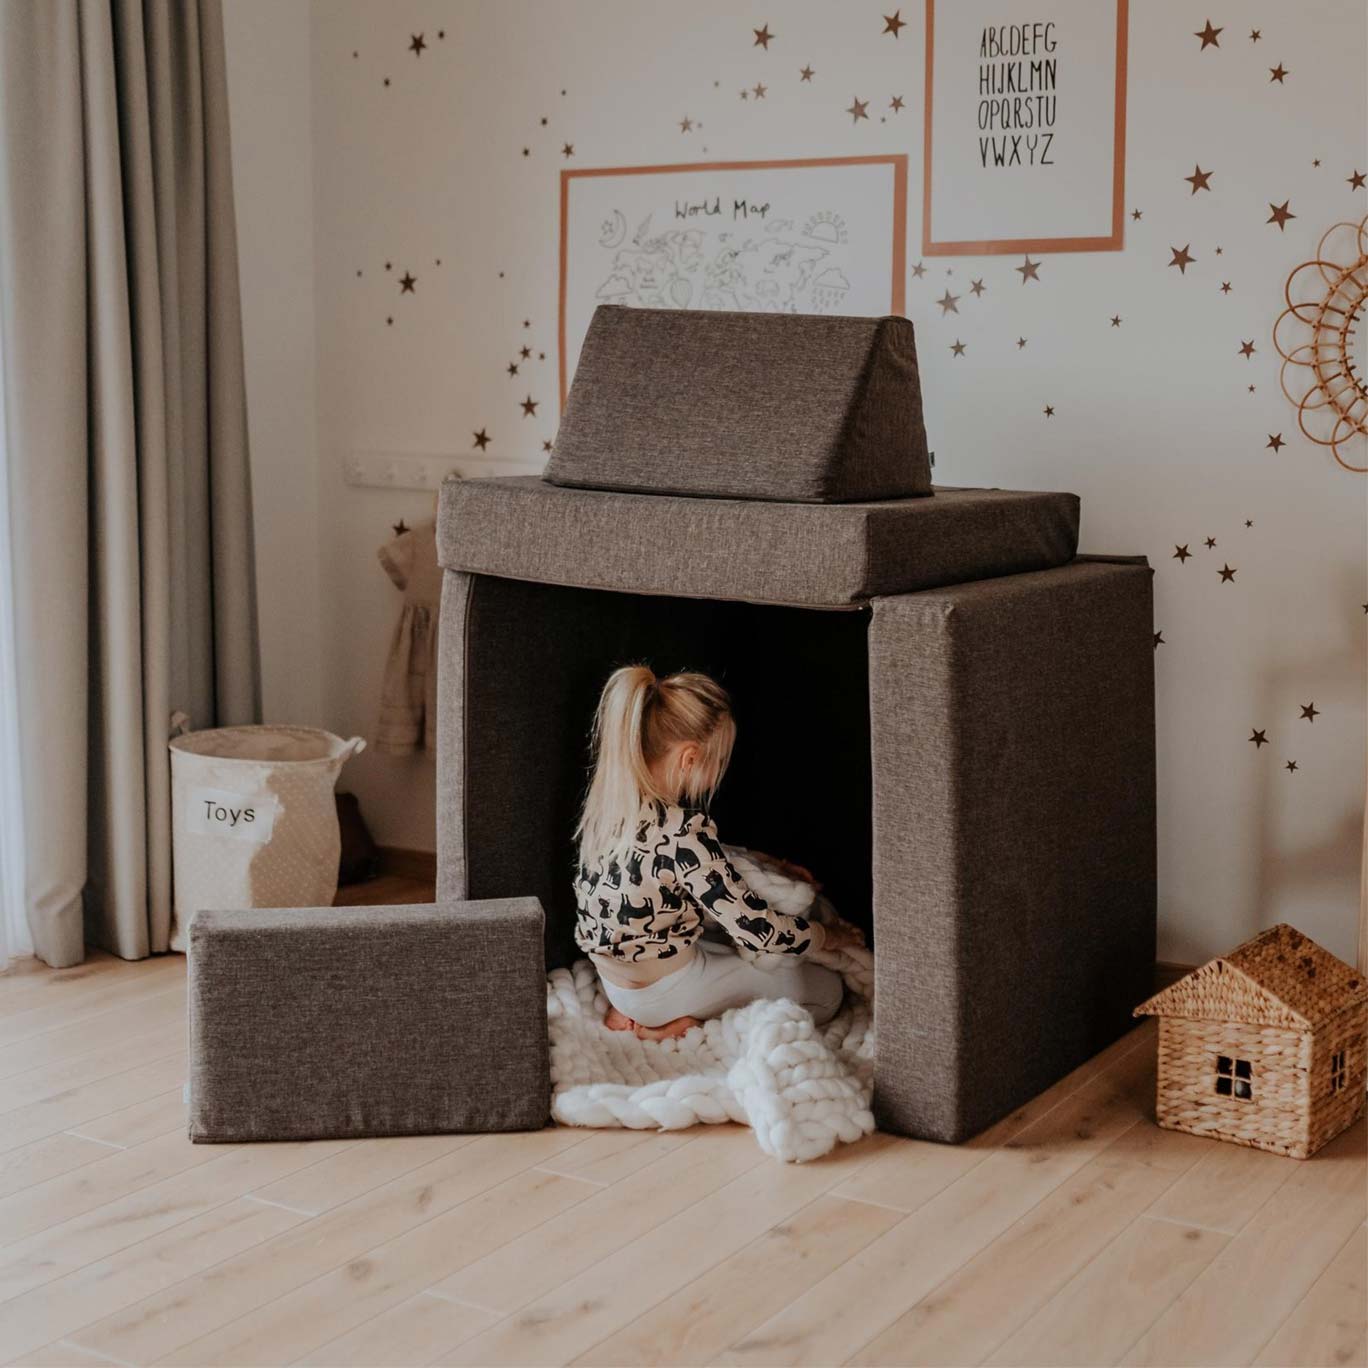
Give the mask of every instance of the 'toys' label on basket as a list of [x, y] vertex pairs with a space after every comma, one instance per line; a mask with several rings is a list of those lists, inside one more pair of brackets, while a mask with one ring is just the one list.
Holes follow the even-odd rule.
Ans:
[[219, 836], [260, 844], [270, 841], [278, 807], [278, 800], [270, 794], [247, 795], [209, 788], [191, 788], [186, 798], [186, 829], [193, 834]]

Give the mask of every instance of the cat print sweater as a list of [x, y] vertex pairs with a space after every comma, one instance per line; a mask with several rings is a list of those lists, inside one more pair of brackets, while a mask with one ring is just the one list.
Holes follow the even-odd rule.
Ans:
[[601, 858], [591, 868], [581, 864], [575, 886], [577, 903], [576, 940], [581, 950], [627, 972], [612, 975], [631, 980], [631, 965], [650, 966], [652, 979], [665, 967], [656, 963], [688, 952], [703, 932], [706, 912], [739, 944], [756, 951], [800, 955], [821, 945], [822, 927], [802, 917], [780, 913], [749, 887], [726, 857], [713, 821], [703, 811], [652, 801], [644, 804], [632, 844], [620, 857]]

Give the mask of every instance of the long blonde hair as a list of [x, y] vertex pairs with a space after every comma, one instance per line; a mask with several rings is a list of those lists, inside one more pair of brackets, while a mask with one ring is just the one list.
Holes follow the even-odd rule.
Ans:
[[[639, 665], [619, 668], [607, 680], [597, 707], [592, 736], [594, 767], [576, 832], [581, 862], [587, 865], [627, 849], [643, 803], [650, 800], [706, 807], [728, 767], [736, 732], [729, 696], [719, 683], [701, 673], [679, 673], [658, 680], [651, 668]], [[696, 763], [686, 771], [677, 765], [662, 774], [652, 770], [673, 746], [683, 742], [696, 742], [701, 750]]]

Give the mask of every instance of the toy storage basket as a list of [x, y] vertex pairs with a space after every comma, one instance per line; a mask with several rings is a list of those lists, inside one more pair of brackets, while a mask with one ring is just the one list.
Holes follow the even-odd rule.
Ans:
[[323, 729], [262, 725], [214, 729], [174, 736], [170, 741], [172, 775], [174, 902], [171, 949], [184, 952], [190, 918], [201, 908], [226, 909], [329, 905], [336, 894], [340, 848], [334, 785], [345, 761], [365, 747], [362, 737], [345, 740]]

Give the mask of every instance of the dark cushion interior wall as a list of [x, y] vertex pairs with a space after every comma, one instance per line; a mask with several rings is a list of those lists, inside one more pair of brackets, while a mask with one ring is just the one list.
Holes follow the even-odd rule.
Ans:
[[[563, 966], [578, 956], [573, 944], [573, 829], [587, 776], [589, 727], [603, 681], [619, 665], [645, 660], [661, 674], [691, 668], [713, 674], [731, 691], [740, 730], [735, 756], [713, 810], [724, 840], [785, 856], [810, 866], [842, 913], [871, 931], [872, 807], [868, 688], [868, 610], [828, 611], [614, 593], [477, 576], [447, 578], [467, 586], [465, 657], [481, 663], [464, 681], [466, 888], [471, 899], [536, 895], [546, 911], [547, 966]], [[460, 776], [461, 762], [443, 755], [442, 774]]]

